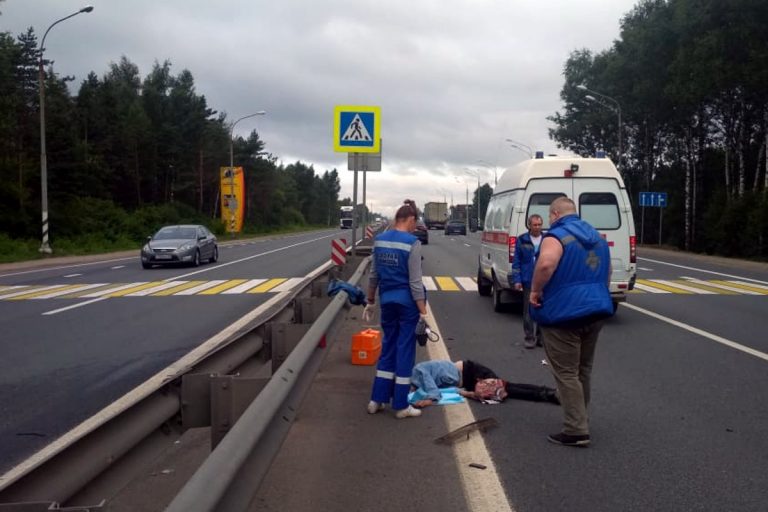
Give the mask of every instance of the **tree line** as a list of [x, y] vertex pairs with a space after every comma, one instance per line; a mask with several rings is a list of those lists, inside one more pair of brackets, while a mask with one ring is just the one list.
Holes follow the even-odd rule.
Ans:
[[658, 240], [659, 209], [645, 211], [645, 242], [670, 244], [688, 250], [765, 259], [768, 254], [768, 2], [763, 0], [642, 0], [622, 19], [620, 36], [609, 49], [596, 53], [583, 49], [572, 52], [564, 66], [564, 84], [560, 93], [565, 108], [548, 118], [556, 125], [549, 134], [560, 146], [582, 154], [593, 154], [598, 148], [607, 150], [621, 171], [631, 196], [636, 221], [640, 219], [638, 196], [641, 191], [668, 192], [668, 205], [663, 214], [663, 240]]
[[[92, 71], [80, 84], [76, 94], [71, 93], [74, 78], [54, 72], [52, 61], [44, 60], [44, 73], [48, 184], [52, 245], [57, 237], [74, 238], [99, 234], [109, 240], [124, 238], [140, 241], [160, 224], [174, 222], [202, 222], [220, 232], [220, 167], [229, 165], [231, 119], [210, 107], [205, 97], [196, 90], [192, 73], [186, 69], [174, 74], [170, 61], [156, 62], [148, 74], [142, 77], [137, 66], [124, 56], [100, 77]], [[40, 109], [38, 77], [38, 37], [32, 28], [15, 37], [8, 32], [0, 33], [0, 236], [12, 239], [40, 239]], [[337, 225], [340, 185], [337, 169], [316, 172], [313, 166], [299, 161], [287, 165], [279, 164], [277, 157], [266, 151], [266, 145], [255, 130], [247, 137], [235, 137], [233, 143], [234, 165], [244, 167], [246, 184], [245, 231], [264, 231], [291, 225]]]

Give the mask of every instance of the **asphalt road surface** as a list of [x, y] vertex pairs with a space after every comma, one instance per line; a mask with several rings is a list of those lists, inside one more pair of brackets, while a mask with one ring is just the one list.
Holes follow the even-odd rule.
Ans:
[[191, 267], [141, 269], [138, 253], [129, 257], [38, 269], [0, 270], [0, 429], [0, 473], [120, 397], [280, 291], [287, 289], [330, 258], [330, 240], [339, 233], [338, 229], [233, 243], [223, 240], [218, 263]]

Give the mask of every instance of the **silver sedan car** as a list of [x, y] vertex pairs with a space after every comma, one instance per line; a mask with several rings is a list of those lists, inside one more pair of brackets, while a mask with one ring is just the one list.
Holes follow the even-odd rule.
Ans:
[[154, 265], [186, 263], [197, 266], [203, 261], [214, 262], [218, 261], [218, 253], [217, 238], [203, 225], [174, 225], [163, 227], [147, 240], [141, 251], [141, 263], [143, 268], [149, 268]]

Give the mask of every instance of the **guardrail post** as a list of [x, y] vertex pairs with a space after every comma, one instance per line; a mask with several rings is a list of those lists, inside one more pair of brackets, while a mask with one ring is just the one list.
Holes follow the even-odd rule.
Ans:
[[312, 325], [306, 324], [298, 324], [273, 322], [268, 324], [268, 338], [270, 342], [272, 357], [272, 373], [274, 374], [291, 353], [298, 343], [307, 332]]
[[259, 393], [268, 383], [269, 379], [263, 378], [247, 378], [228, 375], [224, 376], [214, 376], [211, 380], [210, 408], [211, 414], [211, 449], [215, 448]]

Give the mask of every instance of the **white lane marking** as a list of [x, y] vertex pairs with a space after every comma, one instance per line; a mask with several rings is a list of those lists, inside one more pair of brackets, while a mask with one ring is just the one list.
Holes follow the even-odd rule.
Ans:
[[71, 293], [75, 293], [102, 286], [106, 285], [108, 283], [98, 283], [96, 284], [88, 284], [80, 286], [76, 288], [69, 288], [62, 290], [56, 291], [42, 295], [37, 296], [31, 298], [34, 300], [41, 299], [45, 299], [57, 297], [62, 295], [66, 295]]
[[80, 273], [75, 273], [73, 274], [66, 275], [62, 276], [65, 278], [69, 278], [81, 276], [83, 275]]
[[[231, 265], [278, 252], [295, 247], [336, 236], [336, 233], [329, 235], [320, 237], [267, 251], [229, 262], [221, 264], [208, 268], [169, 278], [166, 280], [180, 279], [201, 273], [219, 269]], [[330, 247], [328, 247], [328, 252], [330, 255]]]
[[146, 296], [156, 292], [175, 287], [176, 286], [187, 283], [189, 281], [170, 281], [160, 285], [144, 289], [124, 295], [127, 297], [133, 297]]
[[436, 291], [438, 288], [435, 282], [431, 277], [427, 276], [423, 276], [422, 281], [427, 291]]
[[303, 278], [294, 277], [296, 278], [291, 278], [287, 280], [279, 285], [271, 289], [270, 292], [279, 292], [290, 291], [302, 281], [303, 281]]
[[47, 290], [51, 290], [59, 288], [66, 285], [57, 284], [59, 285], [53, 285], [38, 287], [31, 287], [22, 291], [17, 291], [13, 293], [0, 295], [0, 299], [6, 299], [35, 292], [41, 292]]
[[6, 293], [12, 293], [21, 289], [28, 289], [32, 287], [28, 285], [10, 285], [12, 286], [7, 286], [3, 288], [2, 292], [0, 294], [0, 299], [2, 299]]
[[649, 281], [680, 289], [691, 292], [695, 294], [708, 294], [715, 295], [718, 293], [712, 291], [699, 288], [692, 287], [672, 281], [659, 279], [653, 279]]
[[73, 305], [42, 313], [42, 315], [53, 315], [62, 312], [77, 308], [83, 306], [102, 301], [107, 299], [109, 297], [99, 297], [101, 298], [96, 298], [86, 302]]
[[621, 303], [622, 307], [627, 307], [646, 315], [680, 328], [701, 336], [721, 344], [735, 349], [764, 360], [768, 362], [768, 354], [764, 353], [741, 344], [716, 335], [684, 323], [634, 305], [626, 303]]
[[120, 291], [137, 286], [147, 283], [145, 282], [133, 282], [135, 283], [123, 284], [119, 284], [112, 287], [97, 291], [89, 294], [83, 295], [79, 298], [94, 298], [103, 296]]
[[[515, 512], [513, 505], [509, 503], [493, 460], [485, 443], [483, 435], [473, 434], [467, 439], [452, 445], [458, 471], [460, 475], [464, 493], [469, 510], [476, 512], [486, 511], [505, 512]], [[452, 431], [477, 420], [468, 403], [464, 402], [447, 407], [436, 407], [443, 411], [448, 431]], [[434, 343], [428, 343], [427, 351], [429, 360], [450, 360], [450, 356], [441, 336], [441, 341]], [[434, 332], [440, 334], [439, 327], [433, 315], [430, 305], [427, 303], [428, 322]], [[479, 471], [469, 467], [469, 463], [480, 463], [486, 466], [485, 470]]]
[[469, 244], [465, 243], [463, 244], [467, 247], [471, 247], [471, 245]]
[[184, 295], [193, 295], [199, 292], [219, 285], [228, 281], [229, 280], [213, 280], [201, 284], [189, 289], [183, 290], [173, 295], [181, 296]]
[[113, 262], [129, 260], [136, 259], [136, 256], [129, 257], [119, 258], [114, 259], [104, 260], [93, 262], [69, 265], [54, 267], [49, 267], [31, 270], [12, 273], [6, 274], [1, 274], [0, 277], [6, 277], [10, 276], [23, 275], [32, 273], [52, 271], [85, 266], [94, 265]]
[[642, 267], [637, 267], [637, 270], [648, 271], [653, 271], [653, 269]]
[[473, 279], [469, 277], [455, 277], [454, 280], [458, 282], [466, 291], [472, 291], [477, 289], [477, 285]]
[[[714, 288], [722, 289], [735, 292], [742, 294], [749, 295], [762, 295], [761, 293], [741, 288], [728, 286], [718, 283], [714, 283], [709, 281], [705, 281], [690, 277], [682, 276], [682, 278], [694, 283]], [[748, 282], [747, 285], [752, 286]]]
[[634, 286], [635, 288], [651, 293], [673, 293], [669, 291], [657, 288], [639, 283], [636, 282]]
[[243, 293], [252, 288], [266, 281], [266, 279], [252, 279], [246, 282], [227, 290], [223, 291], [222, 294], [238, 294]]
[[693, 267], [675, 264], [662, 261], [645, 258], [638, 258], [638, 259], [671, 266], [685, 269], [690, 270], [733, 278], [738, 279], [744, 280], [752, 282], [764, 284], [768, 284], [768, 282], [744, 277], [740, 276], [711, 271]]
[[768, 291], [768, 286], [760, 285], [758, 284], [741, 281], [735, 280], [730, 280], [728, 281], [735, 284], [739, 284], [765, 290]]
[[125, 268], [125, 265], [117, 265], [119, 266], [115, 266], [111, 267], [112, 270], [116, 270], [118, 269]]

